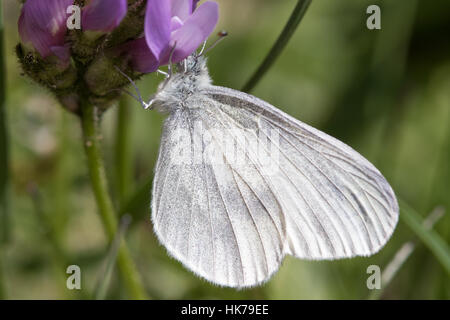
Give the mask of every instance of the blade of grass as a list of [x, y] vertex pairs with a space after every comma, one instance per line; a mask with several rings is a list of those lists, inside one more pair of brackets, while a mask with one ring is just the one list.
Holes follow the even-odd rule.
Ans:
[[282, 32], [261, 64], [248, 81], [243, 87], [242, 91], [246, 92], [250, 92], [262, 78], [265, 74], [270, 68], [279, 56], [284, 49], [297, 28], [309, 6], [312, 0], [299, 0]]
[[400, 198], [399, 200], [401, 211], [400, 217], [403, 222], [409, 226], [409, 227], [428, 248], [431, 251], [447, 272], [450, 275], [450, 251], [448, 246], [446, 242], [433, 230], [427, 230], [423, 223], [422, 218], [419, 213], [418, 213], [404, 201]]
[[115, 261], [116, 261], [120, 244], [132, 220], [130, 215], [126, 215], [122, 217], [118, 231], [110, 247], [110, 249], [106, 259], [104, 268], [99, 280], [98, 285], [95, 291], [95, 298], [98, 300], [102, 300], [105, 298], [106, 294], [114, 268]]
[[[368, 298], [370, 300], [375, 300], [380, 299], [387, 288], [398, 272], [413, 252], [416, 246], [415, 241], [409, 241], [402, 246], [397, 252], [389, 263], [385, 267], [381, 277], [381, 290], [372, 290], [372, 291]], [[432, 229], [435, 223], [439, 220], [444, 216], [445, 211], [443, 207], [436, 207], [430, 214], [423, 222], [423, 226], [428, 230]]]

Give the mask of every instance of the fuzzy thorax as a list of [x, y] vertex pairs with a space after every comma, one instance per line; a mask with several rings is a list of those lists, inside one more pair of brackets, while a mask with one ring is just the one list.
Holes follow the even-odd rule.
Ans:
[[192, 55], [175, 66], [177, 71], [161, 83], [156, 94], [153, 102], [157, 110], [164, 112], [172, 112], [177, 109], [182, 108], [186, 108], [189, 104], [185, 102], [193, 95], [198, 93], [207, 87], [211, 85], [211, 81], [206, 64], [207, 59], [201, 56], [199, 57]]

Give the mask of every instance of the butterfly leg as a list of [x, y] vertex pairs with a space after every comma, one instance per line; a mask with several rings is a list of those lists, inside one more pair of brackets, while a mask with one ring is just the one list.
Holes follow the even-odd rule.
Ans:
[[207, 42], [206, 39], [203, 43], [202, 47], [199, 53], [198, 52], [198, 57], [202, 55], [204, 52]]

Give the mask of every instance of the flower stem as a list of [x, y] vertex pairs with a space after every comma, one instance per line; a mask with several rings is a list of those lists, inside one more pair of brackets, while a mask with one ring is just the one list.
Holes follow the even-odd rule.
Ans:
[[[100, 135], [98, 125], [99, 124], [97, 110], [92, 104], [87, 103], [82, 108], [82, 126], [84, 141], [84, 147], [87, 158], [90, 178], [101, 219], [108, 237], [110, 241], [113, 241], [118, 230], [118, 221], [114, 209], [113, 204], [108, 192], [105, 170], [100, 150], [99, 141]], [[127, 247], [124, 241], [121, 241], [117, 258], [117, 263], [120, 275], [131, 297], [138, 299], [147, 299], [145, 291], [142, 286], [138, 274]]]
[[286, 25], [278, 38], [264, 60], [252, 76], [244, 86], [243, 85], [242, 91], [246, 92], [250, 92], [262, 78], [274, 63], [285, 47], [294, 33], [302, 19], [310, 4], [312, 0], [299, 0], [290, 17]]

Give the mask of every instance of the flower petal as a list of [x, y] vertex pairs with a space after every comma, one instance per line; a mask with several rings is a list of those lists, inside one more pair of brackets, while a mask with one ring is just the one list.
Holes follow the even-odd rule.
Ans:
[[154, 56], [159, 59], [167, 50], [170, 41], [171, 29], [171, 4], [169, 0], [148, 0], [147, 4], [144, 29], [145, 33], [145, 38], [150, 49]]
[[87, 6], [83, 8], [82, 17], [82, 28], [86, 30], [93, 30], [98, 31], [109, 32], [116, 28], [127, 14], [127, 0], [92, 0]]
[[144, 37], [143, 37], [124, 44], [121, 48], [121, 51], [126, 52], [130, 60], [132, 68], [137, 71], [143, 73], [149, 73], [155, 71], [159, 66], [159, 62], [150, 50]]
[[27, 43], [31, 43], [36, 50], [40, 53], [43, 58], [53, 54], [51, 47], [64, 46], [64, 40], [67, 28], [66, 25], [67, 14], [66, 13], [67, 7], [73, 4], [73, 0], [48, 0], [44, 1], [38, 0], [29, 0], [23, 5], [18, 24], [19, 32], [22, 42]]
[[183, 26], [183, 21], [177, 16], [175, 16], [171, 18], [171, 30], [172, 32], [178, 29]]
[[[201, 43], [207, 39], [214, 29], [218, 20], [218, 7], [217, 3], [208, 1], [204, 3], [187, 19], [182, 27], [172, 33], [171, 42], [171, 46], [177, 44], [171, 62], [176, 63], [184, 59], [195, 51], [199, 47]], [[164, 57], [162, 64], [168, 63], [170, 54]]]
[[185, 20], [192, 14], [193, 10], [193, 0], [171, 0], [171, 13], [172, 17], [175, 16], [179, 17], [183, 22]]

